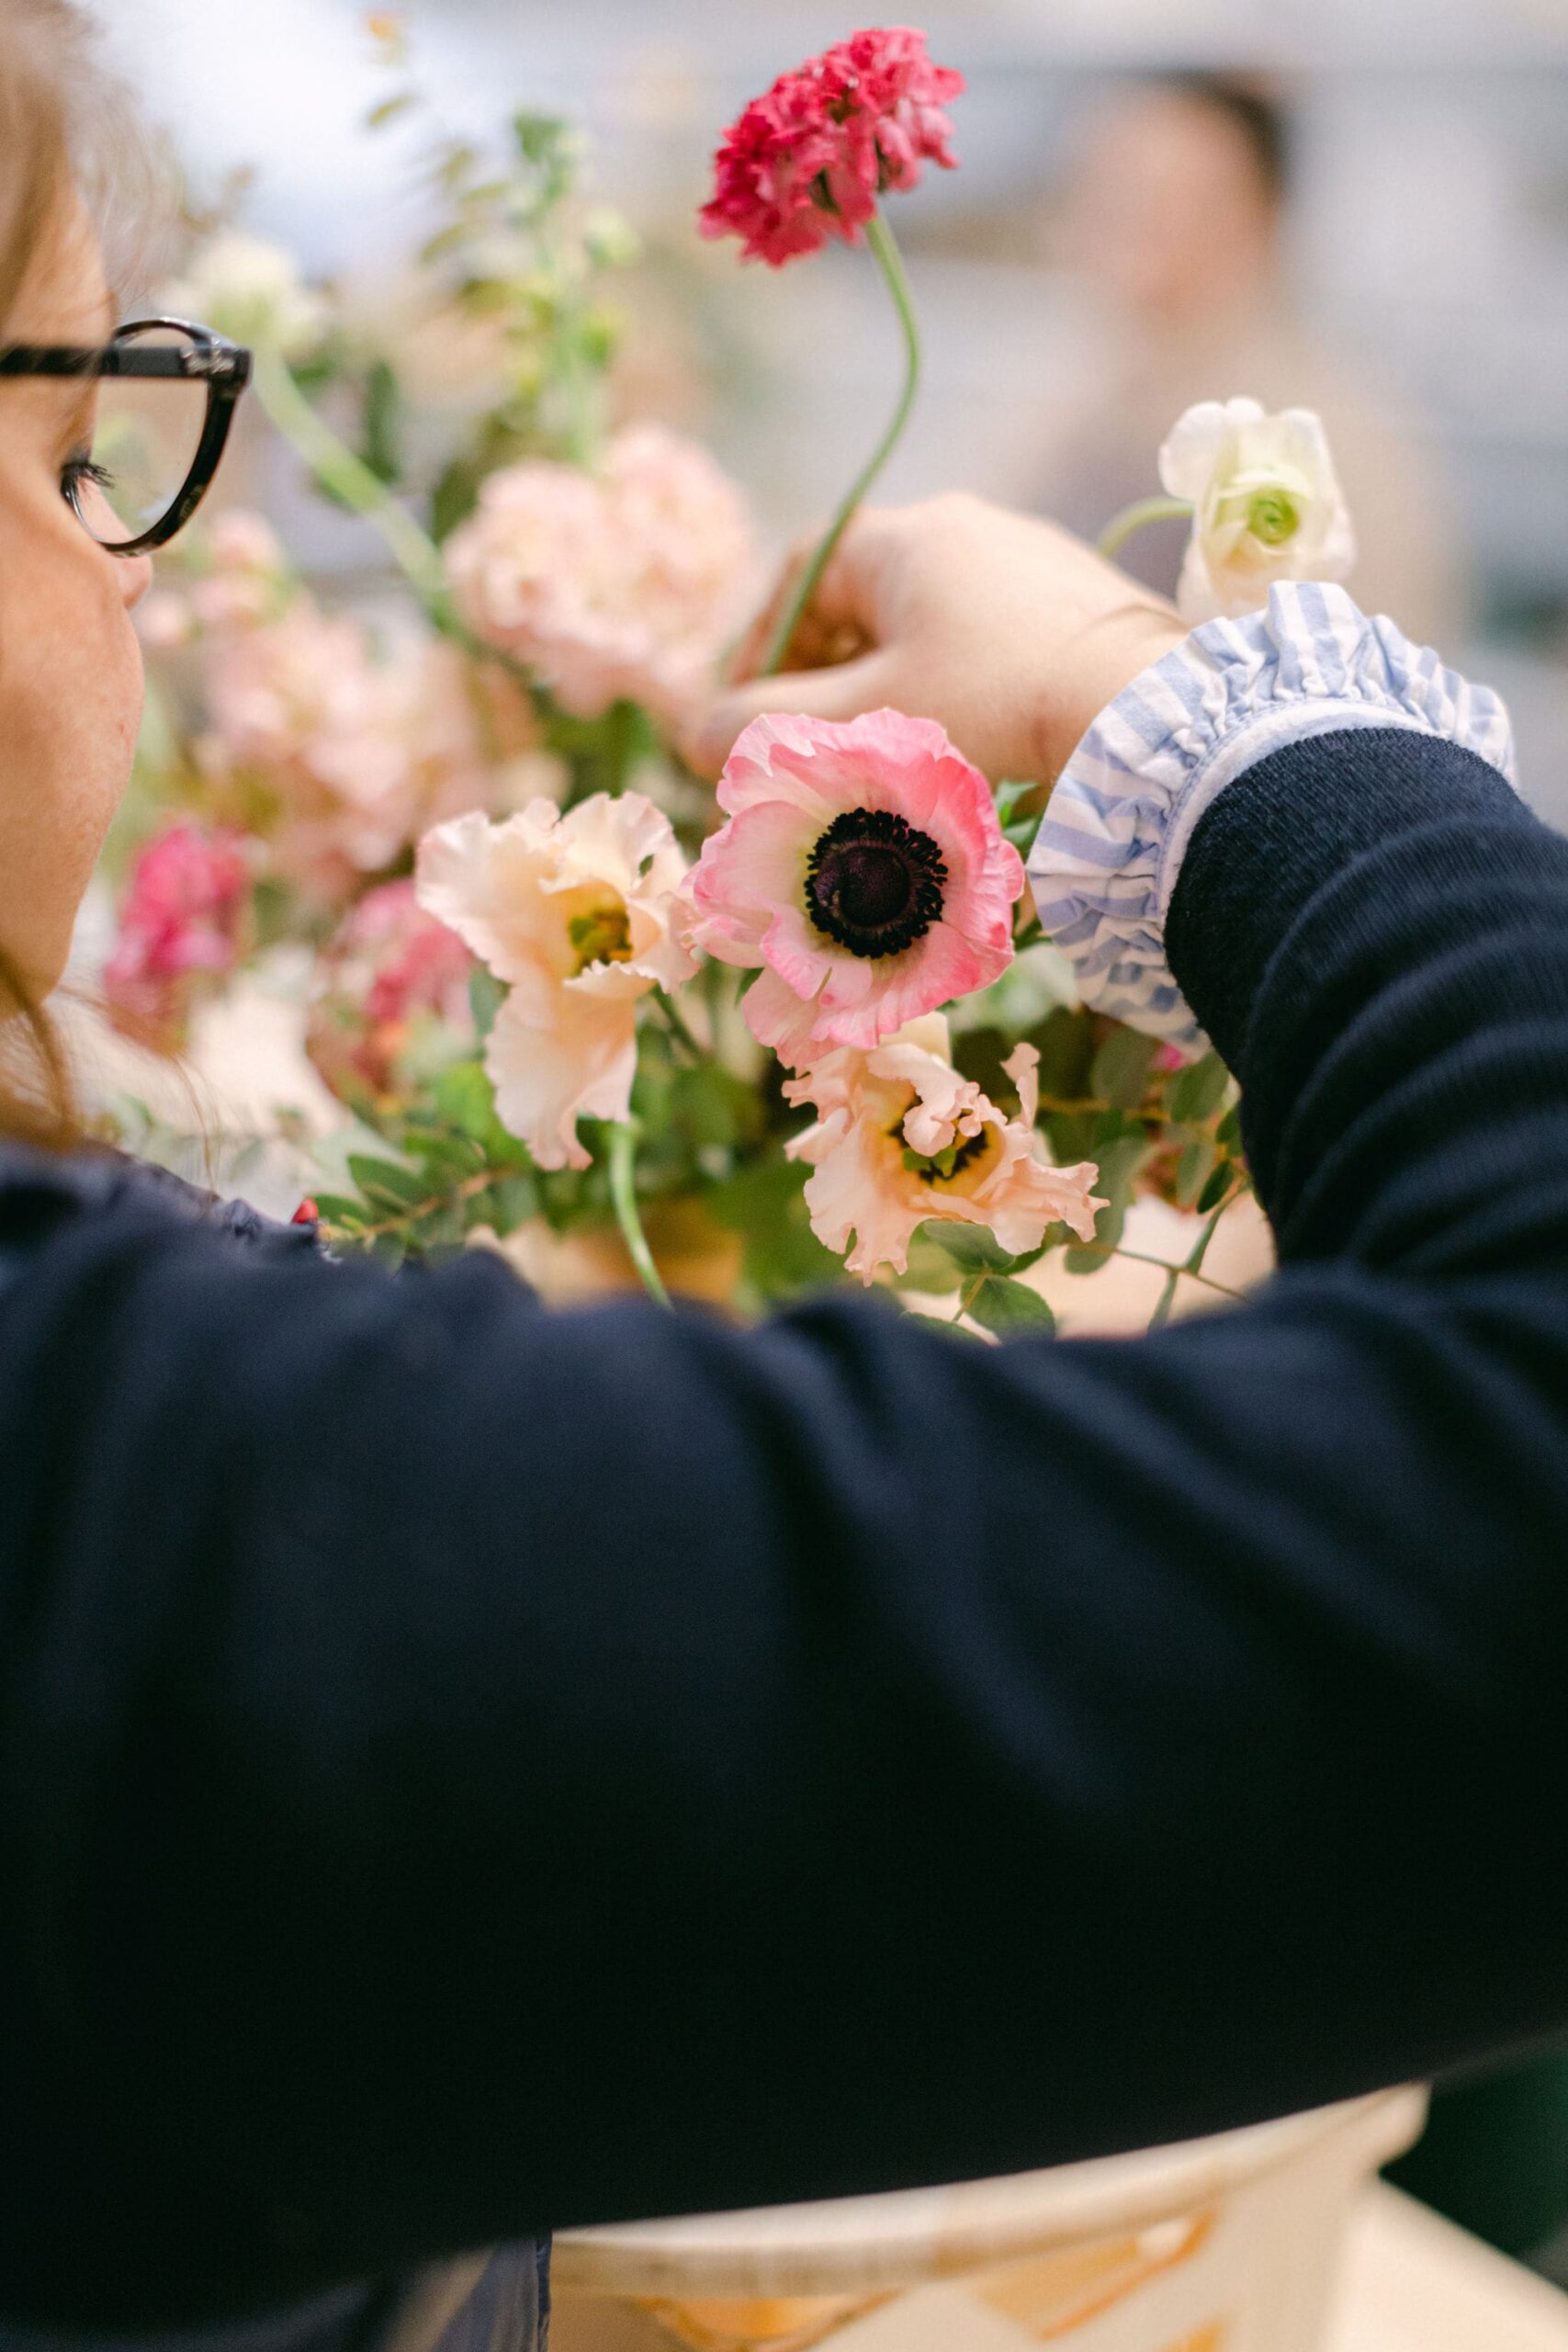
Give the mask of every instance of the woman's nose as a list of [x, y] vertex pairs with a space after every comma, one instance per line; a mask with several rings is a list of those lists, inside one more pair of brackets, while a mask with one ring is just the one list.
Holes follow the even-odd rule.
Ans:
[[152, 587], [153, 577], [153, 566], [151, 555], [143, 555], [120, 560], [119, 566], [123, 598], [128, 610], [133, 610]]

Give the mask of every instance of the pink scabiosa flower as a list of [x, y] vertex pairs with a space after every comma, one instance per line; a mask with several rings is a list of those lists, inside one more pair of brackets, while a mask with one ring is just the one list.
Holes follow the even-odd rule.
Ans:
[[636, 1069], [637, 1001], [655, 987], [673, 988], [691, 977], [695, 963], [674, 936], [671, 916], [685, 864], [667, 818], [646, 797], [594, 795], [565, 814], [543, 798], [500, 824], [473, 812], [434, 830], [420, 844], [417, 866], [418, 902], [452, 929], [509, 989], [486, 1043], [485, 1065], [495, 1089], [497, 1114], [543, 1168], [586, 1167], [592, 1158], [577, 1137], [579, 1117], [625, 1121]]
[[306, 1032], [306, 1053], [330, 1090], [354, 1109], [384, 1112], [419, 1078], [476, 1048], [468, 987], [475, 959], [451, 928], [419, 907], [412, 880], [400, 880], [374, 888], [356, 905], [321, 954]]
[[1093, 1238], [1096, 1211], [1106, 1204], [1090, 1192], [1097, 1171], [1089, 1162], [1057, 1170], [1047, 1163], [1034, 1124], [1038, 1104], [1035, 1048], [1021, 1045], [1003, 1067], [1020, 1092], [1019, 1114], [1010, 1117], [951, 1066], [946, 1020], [936, 1013], [908, 1025], [869, 1053], [841, 1048], [784, 1088], [789, 1102], [815, 1105], [818, 1121], [785, 1148], [812, 1168], [804, 1193], [816, 1236], [869, 1284], [882, 1264], [905, 1272], [910, 1238], [928, 1220], [986, 1226], [1011, 1256], [1037, 1250], [1049, 1225], [1063, 1221], [1085, 1242]]
[[831, 235], [853, 244], [873, 215], [880, 193], [915, 187], [926, 162], [954, 168], [946, 105], [965, 87], [961, 74], [931, 63], [922, 32], [898, 27], [861, 30], [776, 81], [768, 92], [749, 105], [725, 135], [715, 160], [715, 194], [698, 217], [704, 236], [739, 238], [747, 259], [759, 258], [776, 267], [819, 249]]
[[615, 436], [594, 473], [543, 460], [528, 460], [488, 478], [475, 513], [446, 543], [448, 570], [460, 607], [478, 636], [525, 663], [575, 717], [596, 718], [620, 698], [637, 699], [673, 722], [696, 699], [712, 678], [724, 645], [742, 619], [754, 584], [755, 544], [746, 506], [738, 489], [701, 447], [656, 426], [639, 426]]
[[116, 1026], [163, 1050], [177, 1049], [194, 1002], [234, 967], [243, 949], [253, 872], [246, 841], [236, 832], [175, 824], [150, 842], [135, 859], [120, 913], [118, 940], [103, 974], [104, 995]]
[[797, 1069], [841, 1046], [869, 1050], [909, 1021], [996, 980], [1012, 959], [1011, 910], [1025, 884], [1021, 858], [1002, 835], [988, 785], [934, 722], [884, 709], [844, 723], [772, 715], [751, 722], [736, 743], [716, 791], [728, 822], [706, 842], [682, 895], [682, 933], [694, 948], [737, 966], [762, 967], [743, 1002], [752, 1035]]

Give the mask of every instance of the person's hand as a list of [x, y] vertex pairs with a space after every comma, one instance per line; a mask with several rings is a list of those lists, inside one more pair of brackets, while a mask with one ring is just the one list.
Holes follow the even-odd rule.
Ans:
[[851, 525], [793, 639], [789, 670], [765, 681], [751, 676], [801, 557], [736, 656], [735, 684], [694, 720], [682, 747], [696, 772], [716, 776], [741, 729], [761, 712], [777, 709], [842, 720], [885, 706], [940, 721], [961, 751], [992, 779], [1054, 781], [1079, 738], [1103, 707], [1145, 666], [1180, 641], [1185, 632], [1172, 609], [1058, 527], [1013, 514], [968, 495], [952, 493], [909, 508], [866, 510]]

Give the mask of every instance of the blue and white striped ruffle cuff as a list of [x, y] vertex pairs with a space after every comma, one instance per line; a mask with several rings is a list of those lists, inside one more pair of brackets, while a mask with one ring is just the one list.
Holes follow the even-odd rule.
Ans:
[[1387, 618], [1367, 618], [1337, 586], [1291, 582], [1273, 587], [1266, 612], [1206, 624], [1141, 675], [1103, 711], [1076, 749], [1055, 789], [1029, 860], [1030, 877], [1043, 929], [1073, 963], [1085, 1003], [1193, 1051], [1204, 1042], [1165, 961], [1164, 927], [1181, 862], [1199, 820], [1225, 786], [1268, 754], [1309, 736], [1355, 727], [1400, 727], [1455, 741], [1514, 778], [1508, 714], [1497, 695], [1445, 669], [1433, 650], [1414, 647]]

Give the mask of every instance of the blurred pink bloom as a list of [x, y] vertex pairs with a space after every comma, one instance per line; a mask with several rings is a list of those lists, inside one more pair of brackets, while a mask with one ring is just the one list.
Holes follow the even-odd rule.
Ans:
[[989, 786], [934, 722], [884, 709], [842, 724], [799, 717], [765, 717], [751, 722], [734, 747], [716, 793], [729, 821], [708, 840], [682, 894], [682, 931], [694, 947], [736, 966], [764, 967], [743, 1001], [752, 1034], [796, 1069], [840, 1046], [868, 1051], [912, 1019], [996, 980], [1012, 960], [1011, 909], [1025, 885], [1021, 858], [1001, 833]]
[[474, 1047], [475, 1034], [468, 990], [475, 961], [453, 930], [418, 906], [414, 883], [410, 878], [380, 886], [366, 894], [322, 952], [306, 1035], [306, 1052], [331, 1091], [354, 1108], [383, 1110], [421, 1074], [423, 1062], [444, 1063]]
[[936, 1013], [910, 1024], [870, 1053], [841, 1048], [784, 1088], [788, 1101], [816, 1106], [818, 1123], [785, 1148], [812, 1167], [805, 1196], [817, 1237], [868, 1284], [883, 1263], [903, 1273], [911, 1236], [924, 1221], [958, 1221], [987, 1227], [1010, 1255], [1038, 1250], [1048, 1225], [1063, 1221], [1085, 1242], [1092, 1238], [1100, 1200], [1089, 1191], [1097, 1172], [1089, 1162], [1063, 1170], [1049, 1166], [1033, 1124], [1038, 1105], [1036, 1049], [1021, 1045], [1003, 1066], [1020, 1091], [1020, 1114], [1011, 1119], [951, 1066], [945, 1018]]
[[196, 618], [190, 599], [177, 591], [157, 590], [146, 596], [137, 609], [135, 617], [138, 634], [145, 650], [153, 652], [176, 651], [190, 642], [195, 631]]
[[243, 943], [253, 875], [247, 842], [239, 833], [176, 823], [148, 844], [135, 859], [120, 913], [118, 937], [103, 976], [103, 992], [118, 1026], [169, 1050], [178, 1044], [193, 1001], [238, 963]]
[[1183, 1048], [1168, 1041], [1161, 1044], [1154, 1054], [1150, 1067], [1153, 1073], [1159, 1075], [1172, 1074], [1187, 1067], [1190, 1057]]
[[447, 542], [448, 567], [460, 606], [477, 635], [525, 662], [573, 716], [596, 718], [621, 697], [639, 701], [673, 723], [710, 683], [724, 644], [744, 617], [754, 582], [755, 544], [742, 495], [704, 449], [660, 427], [645, 424], [615, 435], [594, 474], [542, 460], [528, 460], [488, 478], [476, 512]]
[[643, 795], [594, 795], [563, 815], [553, 803], [540, 799], [500, 825], [471, 813], [434, 830], [419, 845], [416, 890], [422, 906], [448, 924], [509, 989], [486, 1042], [485, 1065], [495, 1087], [497, 1114], [543, 1168], [586, 1167], [592, 1159], [576, 1136], [579, 1117], [626, 1120], [636, 1066], [637, 1001], [657, 986], [674, 988], [692, 976], [694, 962], [673, 937], [671, 916], [685, 864], [667, 818]]
[[698, 216], [701, 232], [710, 238], [739, 236], [747, 259], [761, 258], [775, 267], [821, 248], [830, 234], [855, 243], [881, 193], [914, 187], [927, 161], [953, 169], [945, 105], [964, 89], [962, 74], [931, 63], [922, 32], [897, 27], [863, 29], [776, 81], [768, 92], [750, 104], [725, 135], [715, 160], [715, 194]]
[[506, 809], [518, 801], [516, 763], [536, 744], [536, 724], [527, 699], [509, 684], [478, 679], [454, 648], [433, 637], [413, 634], [381, 655], [363, 623], [349, 616], [325, 616], [308, 595], [299, 594], [277, 619], [218, 639], [206, 675], [211, 730], [205, 750], [215, 790], [224, 778], [258, 781], [276, 799], [276, 814], [267, 824], [276, 871], [327, 905], [352, 893], [361, 876], [380, 872], [401, 855], [429, 824], [463, 808]]
[[203, 628], [216, 631], [255, 626], [280, 613], [296, 591], [287, 556], [272, 527], [258, 514], [243, 509], [227, 509], [216, 516], [205, 539], [210, 569], [194, 582], [189, 594], [196, 616]]

